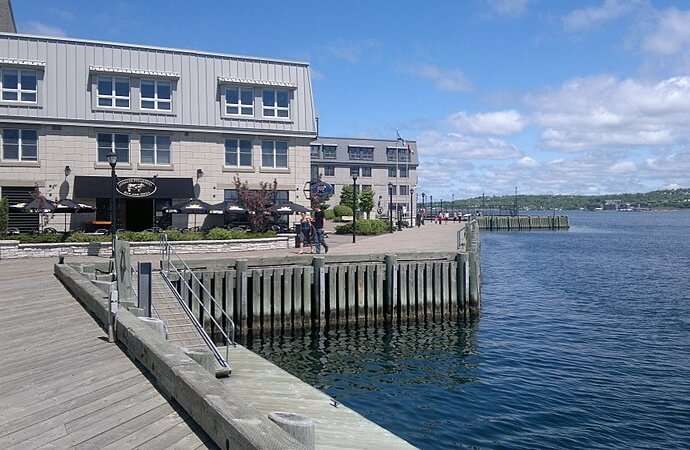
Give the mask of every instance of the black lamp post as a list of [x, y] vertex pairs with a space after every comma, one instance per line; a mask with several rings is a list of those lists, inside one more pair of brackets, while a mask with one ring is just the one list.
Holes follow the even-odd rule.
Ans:
[[353, 244], [356, 243], [356, 229], [357, 207], [357, 186], [356, 182], [358, 177], [356, 173], [352, 175], [353, 183], [353, 219], [352, 236], [352, 240]]
[[[115, 255], [116, 229], [116, 186], [117, 178], [115, 170], [117, 162], [117, 155], [113, 150], [105, 156], [111, 168], [111, 241], [113, 265], [113, 274], [116, 274], [115, 261]], [[108, 338], [109, 342], [114, 342], [112, 310], [112, 293], [108, 300]]]
[[415, 225], [413, 221], [414, 220], [416, 220], [416, 212], [414, 209], [413, 197], [414, 193], [414, 189], [410, 189], [410, 206], [409, 210], [410, 218], [409, 223], [411, 228]]
[[434, 208], [433, 200], [433, 196], [431, 195], [429, 196], [430, 200], [430, 209], [432, 218], [432, 222], [433, 222], [434, 214], [433, 208]]
[[393, 185], [390, 181], [388, 184], [389, 196], [389, 208], [388, 206], [389, 214], [389, 232], [393, 234], [393, 208], [392, 210], [393, 204]]
[[[424, 209], [426, 208], [425, 199], [426, 194], [425, 193], [421, 193], [422, 201], [422, 209]], [[421, 218], [424, 219], [424, 217]]]

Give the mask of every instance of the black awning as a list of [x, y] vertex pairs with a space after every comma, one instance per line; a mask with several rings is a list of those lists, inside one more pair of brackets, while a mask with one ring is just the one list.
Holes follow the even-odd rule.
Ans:
[[[146, 198], [170, 199], [186, 199], [195, 197], [194, 193], [193, 180], [190, 178], [179, 178], [157, 177], [152, 178], [140, 177], [155, 183], [157, 188], [154, 193]], [[74, 185], [74, 198], [111, 198], [111, 178], [106, 176], [75, 176]], [[118, 194], [118, 198], [127, 198], [125, 196]], [[119, 180], [130, 177], [120, 177]]]

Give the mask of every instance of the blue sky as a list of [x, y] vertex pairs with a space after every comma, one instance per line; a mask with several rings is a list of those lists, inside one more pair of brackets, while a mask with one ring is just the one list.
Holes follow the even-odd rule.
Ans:
[[20, 32], [117, 41], [310, 61], [322, 135], [393, 138], [398, 128], [404, 138], [418, 140], [420, 161], [420, 189], [445, 197], [511, 193], [516, 185], [523, 193], [614, 193], [690, 186], [690, 3], [646, 0], [602, 0], [580, 1], [533, 0], [398, 1], [294, 2], [274, 1], [228, 2], [163, 0], [94, 2], [82, 0], [14, 0], [13, 7]]

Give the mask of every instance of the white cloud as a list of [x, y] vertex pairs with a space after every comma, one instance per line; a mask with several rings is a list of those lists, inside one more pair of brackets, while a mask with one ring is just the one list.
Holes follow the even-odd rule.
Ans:
[[487, 0], [488, 5], [492, 9], [494, 13], [505, 16], [518, 16], [522, 14], [526, 11], [528, 4], [528, 0]]
[[636, 0], [603, 0], [600, 5], [573, 10], [563, 18], [564, 28], [569, 31], [577, 31], [597, 26], [609, 21], [614, 20], [628, 14], [638, 7], [643, 2]]
[[326, 46], [326, 51], [335, 58], [354, 64], [359, 63], [364, 56], [369, 52], [379, 47], [381, 45], [377, 40], [370, 39], [356, 41], [352, 40], [339, 40]]
[[518, 164], [522, 167], [531, 168], [536, 167], [540, 164], [534, 158], [527, 156], [525, 156], [518, 160]]
[[660, 13], [653, 32], [645, 38], [642, 45], [644, 50], [656, 54], [667, 56], [675, 54], [682, 51], [686, 51], [690, 42], [690, 11], [682, 11], [672, 8]]
[[490, 112], [473, 114], [468, 114], [464, 112], [459, 112], [450, 116], [448, 120], [454, 129], [464, 133], [488, 135], [507, 135], [517, 133], [523, 130], [526, 125], [526, 121], [519, 112], [512, 110]]
[[649, 148], [684, 143], [690, 139], [690, 129], [687, 124], [690, 113], [690, 77], [676, 77], [656, 82], [649, 82], [631, 79], [620, 80], [609, 76], [575, 79], [566, 83], [558, 89], [530, 98], [535, 110], [535, 121], [543, 127], [541, 135], [544, 145], [550, 148], [571, 151], [610, 148]]
[[414, 74], [422, 78], [431, 80], [437, 88], [443, 91], [458, 92], [462, 92], [471, 90], [472, 86], [465, 76], [462, 71], [455, 69], [443, 69], [438, 66], [430, 64], [415, 66], [411, 70]]
[[615, 174], [626, 174], [634, 172], [637, 170], [637, 166], [634, 162], [630, 161], [620, 161], [613, 164], [608, 167], [608, 171]]
[[431, 157], [449, 162], [465, 160], [502, 160], [519, 158], [523, 155], [514, 145], [500, 139], [488, 137], [469, 136], [457, 133], [443, 133], [435, 131], [428, 131], [418, 136], [418, 146], [420, 150], [420, 156]]
[[29, 21], [21, 30], [22, 33], [40, 35], [60, 37], [66, 36], [66, 31], [59, 27], [47, 24], [37, 21]]

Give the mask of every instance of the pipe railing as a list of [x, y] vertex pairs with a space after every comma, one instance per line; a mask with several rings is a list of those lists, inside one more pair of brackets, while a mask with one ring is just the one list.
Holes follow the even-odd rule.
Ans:
[[[182, 258], [177, 255], [174, 249], [167, 239], [167, 235], [163, 233], [160, 238], [161, 252], [161, 274], [168, 285], [187, 314], [205, 342], [209, 347], [222, 367], [229, 367], [228, 354], [229, 344], [236, 347], [235, 336], [235, 324], [225, 311]], [[208, 335], [197, 317], [196, 318], [170, 279], [171, 272], [185, 285], [193, 300], [198, 304], [225, 339], [226, 346], [225, 359], [220, 353], [215, 343]], [[192, 287], [196, 282], [205, 295], [226, 320], [227, 329], [225, 332], [222, 326], [217, 322], [210, 311]], [[186, 279], [186, 274], [190, 274], [190, 283]], [[178, 264], [182, 266], [182, 271], [177, 266]]]

